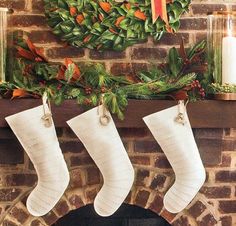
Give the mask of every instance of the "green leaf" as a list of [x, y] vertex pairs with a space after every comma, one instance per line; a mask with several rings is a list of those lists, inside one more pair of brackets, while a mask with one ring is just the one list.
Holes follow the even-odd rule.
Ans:
[[116, 10], [118, 13], [119, 14], [122, 16], [125, 16], [127, 12], [128, 11], [124, 10], [125, 9], [119, 6], [117, 7], [113, 7], [113, 10]]
[[102, 33], [101, 38], [104, 40], [115, 40], [115, 36], [116, 37], [114, 33], [113, 33], [108, 30], [106, 30], [106, 31]]
[[205, 50], [207, 42], [206, 44], [206, 40], [201, 40], [203, 41], [199, 42], [192, 47], [188, 53], [188, 58], [191, 60], [194, 56], [196, 53], [203, 52]]
[[168, 59], [168, 63], [170, 68], [171, 74], [175, 77], [179, 74], [182, 64], [181, 59], [176, 48], [174, 47], [175, 48], [171, 48], [169, 52]]
[[67, 5], [66, 1], [62, 0], [57, 0], [58, 2], [58, 7], [65, 9], [68, 9], [68, 5]]
[[65, 72], [65, 77], [68, 82], [69, 83], [73, 76], [74, 72], [75, 65], [73, 64], [69, 64], [68, 67]]
[[98, 105], [98, 99], [96, 94], [92, 94], [90, 97], [90, 99], [92, 103], [93, 107], [94, 106]]
[[76, 88], [72, 88], [68, 93], [69, 94], [67, 94], [69, 98], [77, 98], [81, 93], [80, 89]]
[[127, 30], [129, 26], [130, 20], [129, 18], [125, 18], [125, 19], [121, 21], [119, 25], [123, 30]]

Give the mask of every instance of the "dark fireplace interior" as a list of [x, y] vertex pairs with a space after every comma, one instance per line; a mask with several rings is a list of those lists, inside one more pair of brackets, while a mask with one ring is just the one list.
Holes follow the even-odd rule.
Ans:
[[145, 226], [171, 226], [166, 220], [155, 213], [149, 210], [147, 210], [137, 206], [125, 204], [123, 204], [115, 214], [109, 217], [102, 217], [98, 216], [94, 210], [93, 205], [91, 204], [86, 206], [72, 211], [57, 221], [53, 226]]

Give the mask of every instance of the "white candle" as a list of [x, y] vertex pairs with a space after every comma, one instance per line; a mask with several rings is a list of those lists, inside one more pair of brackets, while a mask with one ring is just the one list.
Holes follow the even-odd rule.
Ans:
[[224, 83], [231, 84], [236, 84], [236, 37], [228, 36], [229, 37], [224, 37], [222, 43], [222, 84], [226, 84]]

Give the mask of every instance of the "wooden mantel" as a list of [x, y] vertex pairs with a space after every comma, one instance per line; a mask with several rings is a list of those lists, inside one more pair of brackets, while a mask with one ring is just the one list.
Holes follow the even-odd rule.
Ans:
[[[188, 112], [192, 127], [195, 128], [236, 128], [236, 101], [226, 101], [207, 100], [203, 101], [200, 101], [193, 103], [188, 104]], [[141, 128], [145, 126], [145, 125], [142, 119], [145, 116], [150, 114], [161, 110], [177, 104], [173, 101], [159, 100], [129, 100], [129, 103], [125, 113], [125, 120], [121, 121], [114, 117], [117, 127], [124, 128]], [[0, 99], [0, 127], [5, 127], [7, 126], [6, 122], [4, 118], [9, 115], [37, 106], [41, 104], [41, 100], [29, 99], [25, 99], [11, 100]], [[85, 111], [73, 100], [69, 100], [58, 106], [52, 105], [53, 116], [56, 127], [63, 127], [67, 126], [66, 121]]]

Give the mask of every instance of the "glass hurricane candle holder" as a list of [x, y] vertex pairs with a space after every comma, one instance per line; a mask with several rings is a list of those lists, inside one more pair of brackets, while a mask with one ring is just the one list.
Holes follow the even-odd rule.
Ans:
[[0, 82], [5, 82], [6, 78], [6, 65], [7, 47], [7, 21], [8, 9], [6, 8], [0, 8]]
[[222, 93], [226, 93], [228, 97], [230, 92], [233, 94], [230, 98], [236, 99], [236, 12], [214, 12], [208, 15], [208, 57], [209, 73], [213, 78], [214, 82], [220, 91], [222, 89]]

